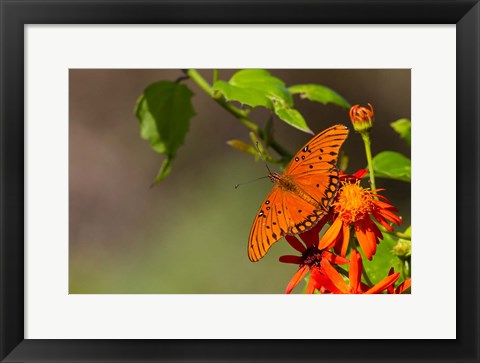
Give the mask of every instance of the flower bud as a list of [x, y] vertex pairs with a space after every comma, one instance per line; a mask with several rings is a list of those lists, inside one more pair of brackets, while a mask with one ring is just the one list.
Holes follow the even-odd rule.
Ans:
[[374, 113], [373, 106], [368, 102], [369, 109], [358, 105], [351, 107], [350, 112], [350, 119], [354, 128], [354, 130], [360, 133], [368, 132], [372, 128], [374, 120]]
[[411, 255], [411, 242], [407, 240], [403, 239], [399, 239], [398, 243], [394, 246], [392, 250], [392, 254], [397, 256], [401, 258], [405, 258]]

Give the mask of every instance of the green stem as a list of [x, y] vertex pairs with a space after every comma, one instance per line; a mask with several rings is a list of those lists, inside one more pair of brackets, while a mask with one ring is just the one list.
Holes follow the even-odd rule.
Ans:
[[348, 271], [347, 271], [341, 267], [337, 265], [334, 266], [334, 267], [337, 271], [338, 272], [343, 275], [347, 277], [349, 277]]
[[369, 287], [373, 287], [374, 285], [371, 280], [370, 280], [365, 268], [362, 268], [362, 275], [364, 278], [366, 282]]
[[368, 164], [369, 172], [371, 187], [374, 191], [376, 189], [374, 173], [371, 149], [371, 144], [370, 137], [368, 132], [362, 132], [361, 134], [363, 142], [364, 142], [366, 155]]
[[382, 233], [386, 233], [393, 236], [407, 240], [411, 241], [411, 236], [408, 234], [400, 232], [392, 232], [388, 230], [384, 227], [380, 225], [377, 224], [377, 226], [379, 226], [382, 232]]
[[[263, 130], [253, 121], [247, 116], [248, 113], [234, 106], [218, 96], [216, 96], [214, 91], [210, 85], [200, 74], [196, 69], [188, 69], [186, 73], [195, 83], [211, 97], [222, 107], [238, 119], [247, 129], [256, 133], [262, 140], [266, 140], [267, 136]], [[290, 160], [292, 156], [286, 149], [277, 142], [271, 139], [270, 145], [282, 158], [285, 162]]]
[[214, 69], [213, 72], [213, 79], [212, 84], [214, 84], [218, 79], [218, 69]]

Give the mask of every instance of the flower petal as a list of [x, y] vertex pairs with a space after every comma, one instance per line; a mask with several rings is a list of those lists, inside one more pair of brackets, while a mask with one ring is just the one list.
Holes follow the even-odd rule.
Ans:
[[359, 170], [352, 175], [358, 179], [360, 179], [364, 177], [368, 172], [368, 170], [366, 169], [361, 169]]
[[358, 292], [361, 291], [360, 285], [361, 279], [362, 269], [363, 267], [361, 255], [356, 251], [352, 250], [350, 257], [349, 281], [351, 290]]
[[305, 276], [308, 272], [310, 268], [306, 265], [304, 265], [296, 272], [288, 284], [285, 293], [289, 295], [294, 288]]
[[279, 261], [283, 263], [300, 264], [298, 265], [302, 264], [303, 260], [300, 256], [288, 255], [284, 255], [279, 258]]
[[376, 211], [372, 211], [374, 212], [372, 213], [375, 219], [384, 227], [388, 230], [392, 232], [393, 230], [393, 229], [389, 223], [386, 220], [383, 216]]
[[343, 293], [349, 293], [349, 288], [345, 282], [342, 277], [331, 265], [326, 259], [321, 260], [321, 265], [325, 274], [331, 281], [336, 287], [339, 290]]
[[406, 280], [397, 287], [395, 291], [396, 294], [401, 294], [409, 288], [411, 287], [411, 280], [410, 278]]
[[319, 243], [319, 244], [318, 248], [321, 250], [330, 248], [332, 244], [335, 240], [339, 233], [340, 233], [343, 222], [340, 218], [337, 218], [325, 233]]
[[344, 292], [338, 289], [332, 281], [326, 276], [322, 274], [315, 270], [312, 273], [311, 277], [311, 281], [314, 281], [315, 286], [321, 293], [325, 293], [325, 290], [335, 294], [339, 294], [348, 293], [348, 291]]
[[343, 238], [341, 252], [341, 256], [345, 257], [347, 252], [349, 242], [350, 238], [350, 226], [346, 224], [342, 224], [342, 232]]
[[386, 209], [382, 209], [384, 208], [378, 210], [378, 213], [384, 217], [388, 220], [398, 225], [401, 224], [402, 220], [399, 216], [396, 215], [392, 212]]
[[400, 274], [401, 273], [395, 273], [393, 274], [388, 276], [382, 280], [374, 286], [365, 292], [365, 294], [376, 294], [386, 289], [390, 286], [395, 283], [395, 281], [399, 278]]
[[311, 277], [307, 285], [307, 287], [305, 293], [308, 294], [313, 294], [315, 290], [315, 282]]
[[334, 264], [346, 264], [350, 262], [349, 260], [343, 257], [335, 255], [330, 252], [326, 251], [323, 252], [323, 257], [325, 258], [330, 262]]
[[[389, 286], [388, 289], [388, 293], [390, 294], [394, 294], [396, 293], [394, 287], [395, 286]], [[388, 276], [392, 275], [394, 273], [394, 269], [395, 268], [391, 267], [388, 273]]]
[[296, 250], [301, 253], [305, 252], [306, 250], [305, 246], [295, 237], [291, 235], [286, 235], [285, 238], [290, 245]]
[[370, 223], [373, 224], [373, 223], [368, 216], [366, 219], [354, 223], [355, 228], [355, 232], [359, 243], [362, 250], [367, 258], [371, 260], [376, 251], [376, 246], [377, 238], [373, 232], [370, 228]]

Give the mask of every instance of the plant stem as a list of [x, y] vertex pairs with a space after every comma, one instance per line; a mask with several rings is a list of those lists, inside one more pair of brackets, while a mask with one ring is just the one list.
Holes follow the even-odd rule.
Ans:
[[362, 275], [364, 278], [366, 282], [369, 287], [373, 287], [374, 285], [371, 280], [370, 280], [365, 268], [363, 268], [362, 271]]
[[[228, 103], [220, 97], [216, 96], [214, 91], [210, 85], [200, 74], [196, 69], [188, 69], [186, 73], [194, 82], [222, 107], [238, 119], [247, 129], [256, 133], [262, 140], [266, 140], [267, 136], [263, 130], [253, 121], [247, 116], [248, 113]], [[276, 141], [271, 140], [270, 145], [281, 157], [284, 162], [291, 160], [292, 155]]]
[[396, 237], [411, 241], [411, 236], [407, 234], [400, 232], [392, 232], [388, 230], [384, 227], [380, 225], [377, 224], [380, 228], [383, 233], [386, 233]]
[[213, 79], [212, 84], [214, 84], [218, 79], [218, 69], [214, 69], [213, 72]]
[[370, 180], [371, 187], [374, 191], [376, 188], [373, 167], [371, 148], [371, 144], [370, 137], [368, 132], [362, 132], [361, 134], [363, 142], [364, 142], [366, 155], [368, 164]]

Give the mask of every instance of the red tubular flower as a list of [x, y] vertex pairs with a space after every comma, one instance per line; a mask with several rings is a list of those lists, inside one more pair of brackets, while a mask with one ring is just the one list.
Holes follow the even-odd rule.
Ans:
[[[285, 255], [280, 257], [278, 261], [285, 263], [299, 264], [299, 269], [294, 275], [288, 284], [285, 292], [289, 294], [302, 279], [310, 272], [316, 271], [319, 275], [324, 273], [321, 270], [321, 265], [322, 261], [326, 260], [334, 264], [345, 264], [349, 262], [346, 258], [332, 254], [332, 253], [325, 250], [318, 250], [319, 236], [319, 232], [331, 216], [327, 215], [320, 220], [314, 228], [299, 235], [302, 239], [303, 243], [295, 237], [288, 235], [285, 237], [288, 242], [296, 251], [300, 252], [301, 256], [293, 255]], [[307, 288], [306, 293], [312, 294], [315, 289], [315, 282], [313, 278], [310, 278]]]
[[[376, 251], [376, 246], [383, 237], [382, 233], [372, 219], [372, 217], [388, 230], [393, 231], [389, 223], [401, 224], [401, 218], [394, 213], [398, 210], [391, 205], [389, 201], [378, 193], [383, 189], [378, 189], [374, 191], [360, 187], [360, 178], [354, 176], [344, 176], [342, 186], [337, 194], [336, 201], [333, 205], [333, 223], [323, 236], [319, 244], [319, 249], [328, 249], [335, 246], [336, 251], [345, 258], [350, 237], [350, 226], [353, 226], [358, 241], [366, 257], [371, 260]], [[366, 174], [357, 172], [361, 176]]]
[[331, 292], [337, 294], [377, 294], [390, 288], [400, 276], [400, 273], [395, 273], [388, 276], [379, 282], [374, 286], [370, 288], [361, 282], [361, 278], [363, 266], [361, 256], [361, 255], [353, 249], [350, 258], [349, 281], [349, 286], [344, 280], [334, 267], [330, 264], [328, 260], [324, 259], [321, 264], [325, 274], [321, 274], [316, 271], [313, 271], [311, 280], [313, 280], [316, 288], [321, 290], [322, 287]]

